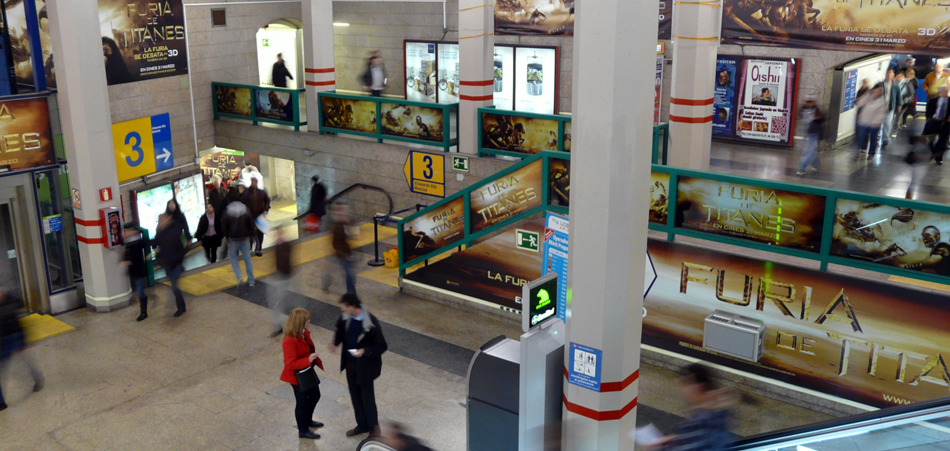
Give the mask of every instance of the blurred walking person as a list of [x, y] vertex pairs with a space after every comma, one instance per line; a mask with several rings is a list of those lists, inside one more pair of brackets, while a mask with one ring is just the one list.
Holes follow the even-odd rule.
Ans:
[[282, 313], [285, 299], [289, 289], [293, 282], [293, 274], [292, 259], [293, 245], [287, 241], [283, 228], [275, 228], [275, 247], [276, 267], [277, 271], [273, 277], [268, 280], [267, 306], [271, 312], [274, 329], [270, 336], [274, 338], [283, 332], [282, 326], [287, 315]]
[[178, 224], [187, 236], [187, 241], [190, 243], [193, 237], [190, 232], [187, 219], [181, 209], [179, 203], [174, 199], [170, 199], [167, 203], [165, 214], [169, 216], [172, 220]]
[[324, 184], [320, 182], [319, 175], [314, 175], [311, 179], [312, 183], [307, 221], [307, 225], [309, 233], [319, 233], [322, 222], [322, 218], [326, 215], [326, 202], [327, 190]]
[[17, 310], [23, 305], [22, 301], [8, 294], [4, 288], [0, 286], [0, 412], [8, 407], [2, 394], [2, 376], [13, 355], [20, 355], [27, 365], [34, 381], [33, 392], [39, 392], [43, 388], [44, 378], [28, 350], [25, 337], [24, 331], [17, 315]]
[[213, 206], [216, 215], [221, 215], [224, 206], [224, 202], [227, 196], [228, 192], [222, 184], [222, 179], [220, 175], [216, 175], [211, 178], [212, 185], [208, 192], [208, 201], [207, 203]]
[[391, 422], [382, 429], [382, 438], [385, 444], [397, 451], [432, 451], [432, 449], [422, 444], [420, 440], [413, 436], [409, 435], [406, 428], [401, 423]]
[[255, 227], [254, 220], [244, 203], [240, 201], [240, 195], [236, 189], [229, 194], [230, 201], [227, 205], [222, 221], [222, 229], [227, 240], [230, 262], [238, 284], [243, 283], [238, 259], [239, 255], [243, 256], [248, 285], [252, 287], [256, 284], [253, 273], [253, 265], [250, 253], [251, 240], [254, 235]]
[[699, 364], [690, 364], [685, 369], [685, 375], [681, 379], [681, 392], [690, 407], [685, 418], [674, 435], [670, 435], [650, 444], [648, 448], [669, 451], [701, 450], [706, 451], [722, 451], [728, 448], [732, 440], [728, 427], [732, 407], [736, 404], [737, 399], [730, 391], [717, 389], [708, 368]]
[[914, 119], [917, 107], [917, 90], [919, 85], [919, 81], [916, 77], [916, 72], [912, 68], [906, 71], [901, 89], [903, 105], [900, 116], [899, 125], [899, 129], [906, 129], [907, 125], [907, 117]]
[[301, 382], [297, 377], [298, 371], [305, 370], [316, 366], [323, 370], [322, 363], [315, 351], [315, 347], [307, 328], [310, 318], [310, 312], [304, 309], [298, 308], [292, 311], [284, 329], [283, 349], [284, 365], [280, 380], [291, 384], [296, 399], [295, 414], [299, 438], [319, 439], [320, 435], [313, 432], [309, 428], [320, 428], [325, 425], [312, 419], [315, 408], [321, 397], [319, 386], [319, 379], [314, 372], [313, 376], [317, 382], [311, 387], [301, 387]]
[[815, 96], [807, 96], [803, 107], [800, 114], [801, 118], [806, 123], [807, 136], [799, 169], [796, 174], [801, 175], [805, 174], [809, 166], [813, 166], [816, 170], [820, 169], [819, 146], [824, 128], [824, 115], [815, 102]]
[[199, 219], [198, 227], [196, 231], [196, 239], [201, 241], [206, 257], [210, 263], [216, 263], [218, 254], [217, 249], [221, 246], [223, 232], [222, 234], [221, 216], [217, 214], [212, 204], [206, 204], [206, 214]]
[[[184, 271], [183, 262], [186, 250], [184, 237], [187, 232], [184, 228], [187, 224], [175, 220], [170, 214], [164, 213], [159, 216], [158, 229], [153, 243], [158, 249], [157, 258], [162, 265], [171, 284], [177, 309], [173, 316], [178, 318], [186, 312], [186, 306], [183, 294], [179, 287], [179, 280]], [[187, 233], [188, 242], [192, 237]]]
[[149, 245], [142, 235], [136, 223], [130, 223], [125, 225], [124, 232], [125, 241], [124, 248], [124, 258], [121, 264], [127, 268], [129, 278], [132, 287], [136, 293], [140, 304], [140, 314], [136, 321], [144, 321], [147, 317], [147, 308], [148, 298], [145, 290], [147, 282], [148, 273], [145, 260], [145, 256], [149, 251]]
[[857, 134], [856, 143], [858, 148], [854, 158], [855, 161], [859, 160], [863, 150], [867, 148], [867, 155], [869, 159], [875, 156], [879, 148], [881, 130], [886, 114], [887, 103], [883, 97], [883, 84], [877, 84], [856, 101], [856, 106], [859, 110], [856, 122]]
[[950, 107], [950, 99], [948, 99], [948, 93], [950, 90], [946, 85], [938, 89], [938, 96], [928, 101], [926, 109], [926, 121], [923, 130], [922, 135], [927, 136], [931, 146], [931, 159], [935, 160], [937, 165], [943, 165], [943, 157], [947, 149], [948, 141], [950, 137]]
[[926, 169], [926, 164], [931, 157], [931, 146], [924, 137], [910, 134], [909, 139], [910, 148], [903, 161], [911, 166], [911, 180], [909, 185], [905, 194], [905, 199], [913, 199], [913, 194]]
[[[332, 243], [336, 260], [343, 270], [346, 284], [346, 292], [355, 294], [356, 292], [354, 271], [352, 267], [355, 256], [349, 243], [349, 238], [346, 231], [353, 219], [348, 206], [338, 204], [333, 206], [332, 219], [333, 223], [332, 234]], [[326, 272], [324, 276], [323, 291], [327, 292], [329, 288], [331, 280], [330, 273]]]
[[[262, 221], [266, 221], [265, 217], [270, 208], [270, 197], [266, 190], [260, 187], [258, 178], [251, 178], [250, 185], [244, 193], [244, 200], [252, 218], [254, 218], [255, 223]], [[259, 257], [262, 256], [262, 249], [264, 234], [259, 225], [254, 228], [254, 254]]]

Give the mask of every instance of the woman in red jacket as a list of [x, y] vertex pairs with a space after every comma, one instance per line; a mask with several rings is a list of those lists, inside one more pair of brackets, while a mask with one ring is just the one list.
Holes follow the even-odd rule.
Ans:
[[313, 413], [321, 395], [318, 385], [305, 392], [301, 391], [296, 378], [296, 372], [313, 365], [322, 366], [306, 326], [310, 323], [310, 312], [304, 309], [298, 308], [291, 312], [284, 330], [283, 348], [284, 358], [284, 368], [280, 379], [292, 385], [296, 400], [295, 415], [300, 438], [319, 439], [320, 435], [313, 432], [308, 428], [317, 428], [324, 427], [323, 423], [312, 420]]

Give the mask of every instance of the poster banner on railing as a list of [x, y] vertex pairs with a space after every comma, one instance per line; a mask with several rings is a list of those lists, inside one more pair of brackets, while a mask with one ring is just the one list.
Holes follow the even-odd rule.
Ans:
[[530, 155], [546, 150], [558, 150], [558, 121], [553, 119], [533, 118], [513, 115], [482, 112], [481, 148], [524, 153]]
[[745, 239], [778, 246], [815, 252], [820, 250], [826, 200], [824, 196], [808, 194], [686, 176], [681, 176], [678, 180], [677, 211], [676, 226], [704, 232]]
[[252, 90], [248, 87], [243, 87], [216, 85], [215, 88], [216, 103], [217, 111], [220, 113], [251, 117], [252, 115]]
[[298, 93], [294, 92], [265, 89], [257, 89], [257, 117], [293, 123], [294, 119], [295, 104], [297, 100]]
[[408, 262], [461, 240], [464, 236], [464, 198], [460, 196], [425, 214], [403, 224], [402, 234], [404, 254], [404, 262]]
[[432, 141], [441, 143], [443, 139], [443, 109], [411, 105], [382, 102], [380, 106], [382, 118], [382, 134], [392, 136], [414, 139]]
[[714, 112], [712, 124], [712, 133], [713, 137], [731, 138], [735, 136], [734, 129], [735, 97], [737, 78], [738, 58], [728, 56], [722, 56], [717, 59], [716, 68], [716, 75], [714, 93]]
[[495, 34], [533, 35], [573, 35], [574, 25], [574, 1], [526, 0], [493, 0]]
[[564, 144], [564, 151], [571, 152], [572, 132], [572, 121], [565, 121], [564, 126], [564, 138], [563, 136]]
[[945, 3], [921, 1], [892, 2], [817, 0], [792, 4], [779, 8], [768, 3], [748, 3], [742, 0], [725, 0], [723, 4], [722, 35], [724, 42], [745, 45], [770, 45], [791, 48], [805, 48], [859, 52], [901, 53], [906, 54], [921, 51], [933, 54], [946, 54], [950, 44], [944, 32], [950, 13]]
[[[950, 306], [941, 295], [728, 254], [682, 244], [649, 240], [649, 250], [659, 276], [644, 303], [643, 343], [741, 370], [776, 379], [801, 387], [877, 407], [884, 407], [946, 397], [950, 375], [944, 355], [950, 353], [950, 334], [945, 327], [950, 321]], [[704, 336], [710, 327], [704, 319], [717, 310], [765, 323], [764, 354], [755, 362], [727, 356], [704, 346]]]
[[108, 86], [144, 80], [187, 74], [188, 68], [183, 4], [182, 0], [166, 0], [159, 2], [132, 1], [126, 0], [98, 0], [101, 33], [104, 59]]
[[375, 134], [377, 130], [376, 115], [376, 103], [372, 100], [360, 100], [326, 96], [320, 96], [323, 127], [342, 129], [366, 133]]
[[[522, 287], [527, 282], [541, 277], [542, 267], [542, 253], [516, 248], [516, 229], [510, 228], [498, 235], [407, 274], [405, 279], [469, 297], [490, 305], [504, 307], [508, 309], [520, 311], [522, 307], [521, 301]], [[520, 224], [516, 228], [541, 234], [544, 232], [544, 218], [539, 218]]]
[[950, 276], [950, 219], [950, 215], [846, 199], [837, 199], [831, 254], [852, 259], [940, 275]]
[[666, 225], [668, 216], [669, 198], [670, 175], [665, 173], [655, 172], [651, 172], [651, 185], [650, 187], [651, 199], [649, 215], [649, 222], [659, 224]]
[[549, 186], [549, 196], [548, 205], [554, 205], [558, 206], [569, 207], [570, 203], [570, 160], [550, 158], [549, 161], [549, 172], [548, 176]]
[[543, 177], [542, 164], [543, 160], [539, 159], [500, 177], [472, 191], [470, 200], [472, 232], [475, 233], [499, 223], [517, 215], [542, 205], [542, 189]]

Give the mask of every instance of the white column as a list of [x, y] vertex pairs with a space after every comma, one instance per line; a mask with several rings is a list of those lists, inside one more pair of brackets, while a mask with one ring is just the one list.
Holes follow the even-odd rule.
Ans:
[[335, 90], [334, 34], [333, 25], [333, 13], [332, 0], [301, 0], [302, 11], [305, 61], [305, 73], [307, 118], [309, 131], [318, 131], [319, 114], [318, 93]]
[[459, 0], [460, 81], [459, 132], [459, 153], [477, 154], [478, 123], [477, 110], [493, 104], [493, 62], [494, 46], [492, 0]]
[[648, 209], [654, 88], [653, 83], [638, 83], [631, 80], [652, 80], [655, 76], [657, 22], [655, 0], [586, 0], [576, 4], [574, 48], [573, 121], [572, 131], [577, 158], [572, 160], [572, 187], [569, 276], [572, 286], [572, 305], [568, 308], [565, 364], [569, 363], [571, 342], [601, 350], [601, 392], [565, 383], [565, 396], [563, 450], [631, 450], [634, 444], [626, 435], [635, 425], [642, 323], [642, 295], [648, 222], [646, 213]]
[[[75, 209], [80, 256], [87, 306], [97, 311], [108, 311], [128, 303], [131, 293], [129, 281], [119, 264], [123, 256], [123, 248], [107, 249], [100, 243], [102, 236], [99, 225], [98, 209], [105, 207], [121, 207], [118, 197], [119, 192], [111, 128], [111, 113], [100, 36], [97, 0], [49, 1], [49, 20], [54, 61], [57, 73], [58, 101], [68, 164], [70, 185], [80, 193], [81, 209]], [[111, 187], [114, 200], [99, 203], [99, 190]]]
[[721, 15], [721, 1], [675, 1], [673, 8], [673, 58], [670, 115], [670, 146], [668, 162], [670, 166], [699, 170], [708, 170], [711, 146], [715, 71], [719, 42]]

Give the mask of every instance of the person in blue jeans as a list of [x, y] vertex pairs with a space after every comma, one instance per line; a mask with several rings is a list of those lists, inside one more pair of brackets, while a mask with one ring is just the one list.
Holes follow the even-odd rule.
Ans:
[[147, 306], [148, 298], [145, 291], [148, 274], [145, 260], [145, 256], [149, 251], [149, 245], [140, 232], [136, 223], [130, 223], [125, 225], [124, 231], [125, 243], [125, 249], [124, 258], [122, 263], [127, 269], [131, 284], [140, 302], [140, 315], [136, 321], [142, 321], [147, 318]]
[[868, 158], [875, 157], [880, 145], [880, 132], [886, 116], [887, 103], [883, 97], [883, 85], [879, 83], [860, 97], [855, 104], [858, 109], [858, 116], [856, 122], [856, 140], [857, 150], [855, 156], [855, 162], [859, 159], [863, 150], [867, 148]]
[[256, 227], [253, 218], [244, 203], [237, 198], [228, 203], [221, 224], [224, 235], [227, 239], [229, 259], [239, 285], [243, 283], [239, 263], [239, 255], [243, 256], [248, 286], [255, 286], [251, 256], [251, 238], [255, 235]]
[[800, 114], [807, 127], [806, 137], [806, 141], [799, 169], [796, 174], [801, 175], [805, 174], [809, 166], [813, 166], [816, 170], [820, 168], [820, 160], [818, 154], [819, 146], [822, 136], [824, 125], [824, 115], [816, 104], [814, 96], [808, 96], [802, 109]]
[[[43, 389], [44, 381], [43, 376], [28, 352], [24, 332], [17, 316], [17, 310], [23, 305], [20, 300], [7, 294], [3, 287], [0, 287], [0, 376], [14, 354], [22, 356], [25, 361], [34, 380], [33, 392], [38, 392]], [[8, 407], [3, 396], [2, 389], [0, 389], [0, 412]]]

